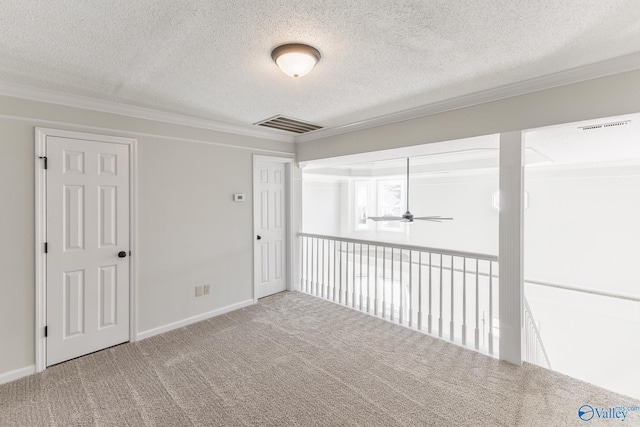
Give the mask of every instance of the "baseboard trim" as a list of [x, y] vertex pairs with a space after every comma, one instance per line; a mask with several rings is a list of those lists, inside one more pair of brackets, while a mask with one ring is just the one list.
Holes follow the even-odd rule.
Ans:
[[33, 374], [37, 371], [35, 365], [31, 365], [26, 367], [14, 370], [4, 373], [0, 373], [0, 384], [5, 384]]
[[136, 336], [136, 341], [142, 340], [176, 329], [204, 320], [246, 307], [254, 304], [255, 302], [252, 298], [238, 303], [227, 306], [191, 317], [162, 326], [138, 333]]

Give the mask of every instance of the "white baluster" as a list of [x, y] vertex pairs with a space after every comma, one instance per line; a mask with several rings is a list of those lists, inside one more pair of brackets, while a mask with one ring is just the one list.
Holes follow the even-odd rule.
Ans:
[[476, 281], [475, 304], [475, 315], [476, 313], [475, 320], [475, 349], [478, 350], [479, 348], [479, 275], [478, 266], [480, 260], [476, 259], [476, 271], [475, 269], [476, 277]]
[[413, 251], [410, 250], [409, 253], [409, 311], [408, 309], [409, 315], [409, 319], [408, 326], [411, 327], [413, 326], [413, 291], [412, 270], [413, 270], [412, 263], [412, 255]]
[[362, 263], [363, 265], [362, 258], [362, 252], [363, 246], [364, 245], [360, 244], [359, 249], [359, 259], [360, 269], [359, 274], [360, 272], [359, 289], [359, 308], [362, 312], [363, 308], [363, 278]]
[[349, 242], [345, 242], [346, 244], [345, 259], [345, 280], [344, 301], [344, 305], [348, 306], [349, 304], [349, 298], [350, 294], [349, 289], [349, 281], [350, 283], [349, 276]]
[[300, 280], [299, 284], [300, 286], [300, 290], [304, 290], [304, 240], [304, 236], [300, 236], [300, 270], [299, 272], [300, 276]]
[[386, 319], [386, 246], [383, 246], [383, 270], [382, 291], [383, 295], [382, 296], [382, 317]]
[[343, 286], [342, 280], [343, 276], [342, 271], [342, 260], [343, 256], [342, 251], [342, 241], [340, 241], [339, 250], [339, 261], [340, 265], [339, 270], [339, 303], [342, 304], [343, 302]]
[[489, 260], [489, 332], [488, 336], [489, 342], [489, 354], [493, 355], [493, 349], [494, 345], [493, 338], [494, 334], [493, 333], [493, 284], [492, 269], [493, 263]]
[[378, 298], [379, 293], [378, 274], [378, 247], [376, 244], [375, 249], [374, 274], [375, 287], [374, 294], [374, 316], [378, 316], [379, 299]]
[[400, 298], [399, 305], [399, 323], [403, 325], [404, 313], [404, 308], [403, 285], [403, 252], [400, 248], [399, 265], [400, 269], [399, 274], [399, 300]]
[[455, 257], [451, 256], [451, 302], [450, 325], [450, 341], [454, 341], [454, 285], [454, 258]]
[[371, 313], [371, 283], [370, 276], [371, 278], [370, 267], [370, 245], [367, 245], [367, 313]]
[[320, 268], [321, 270], [320, 264], [319, 247], [319, 243], [320, 239], [318, 237], [316, 240], [316, 284], [315, 293], [317, 297], [319, 293], [320, 277]]
[[317, 245], [316, 257], [317, 267], [316, 284], [317, 282], [316, 291], [316, 296], [320, 296], [320, 290], [322, 281], [321, 280], [322, 268], [321, 259], [320, 252], [321, 254], [320, 247], [320, 238], [318, 238], [316, 243]]
[[429, 284], [428, 303], [428, 332], [432, 334], [432, 254], [430, 251], [429, 256], [429, 271], [428, 280]]
[[344, 293], [343, 291], [344, 305], [348, 306], [349, 300], [349, 242], [345, 242], [344, 261], [345, 268], [344, 281]]
[[330, 297], [330, 293], [331, 271], [331, 242], [329, 239], [325, 239], [326, 243], [326, 250], [325, 254], [326, 266], [325, 287], [324, 292], [325, 290], [325, 298], [328, 300]]
[[443, 279], [443, 256], [444, 255], [440, 254], [440, 267], [439, 298], [439, 327], [438, 331], [439, 337], [443, 337]]
[[307, 261], [307, 278], [305, 288], [305, 292], [309, 293], [309, 286], [310, 288], [309, 281], [309, 276], [311, 276], [311, 270], [309, 270], [309, 262], [311, 257], [309, 254], [309, 240], [311, 240], [311, 239], [307, 237], [307, 256], [305, 257]]
[[418, 263], [419, 267], [418, 284], [418, 330], [422, 330], [423, 325], [422, 312], [422, 306], [423, 302], [422, 293], [422, 252], [419, 252], [419, 258]]
[[316, 278], [314, 274], [315, 266], [316, 268], [317, 263], [315, 263], [315, 256], [314, 256], [317, 251], [314, 251], [314, 238], [311, 238], [311, 252], [310, 259], [311, 257], [310, 263], [311, 261], [310, 280], [310, 286], [309, 293], [313, 295], [314, 291], [314, 283], [316, 283]]
[[466, 274], [467, 276], [466, 269], [466, 257], [463, 257], [463, 313], [462, 336], [462, 344], [466, 346], [466, 331], [467, 327], [466, 324]]
[[356, 244], [355, 241], [353, 245], [352, 264], [352, 270], [353, 268], [352, 275], [352, 307], [355, 308], [356, 306], [356, 264], [355, 266], [356, 259], [355, 254], [356, 256]]
[[337, 257], [338, 249], [336, 245], [337, 242], [334, 239], [333, 244], [333, 298], [333, 302], [335, 302], [339, 299], [337, 298], [338, 292], [337, 288], [336, 290], [336, 285], [338, 281], [338, 276], [337, 278], [338, 270], [338, 261]]
[[390, 311], [390, 319], [393, 323], [394, 319], [394, 274], [395, 266], [394, 253], [394, 249], [392, 246], [391, 251], [391, 295], [390, 300], [391, 298]]
[[325, 267], [327, 263], [325, 257], [325, 240], [323, 237], [322, 241], [321, 262], [322, 275], [321, 276], [321, 284], [320, 297], [324, 298], [325, 296], [326, 287], [325, 278]]

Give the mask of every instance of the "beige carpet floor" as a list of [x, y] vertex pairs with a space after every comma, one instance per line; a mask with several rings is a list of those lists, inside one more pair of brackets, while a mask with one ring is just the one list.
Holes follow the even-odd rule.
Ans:
[[[585, 403], [600, 407], [638, 404], [631, 399], [535, 366], [516, 367], [368, 315], [301, 293], [281, 293], [262, 300], [259, 304], [142, 341], [119, 346], [51, 367], [44, 372], [0, 386], [0, 426], [130, 425], [183, 426], [197, 425], [332, 426], [504, 426], [619, 425], [617, 420], [595, 420], [585, 423], [577, 417], [578, 408]], [[639, 413], [630, 413], [623, 425], [640, 425]]]

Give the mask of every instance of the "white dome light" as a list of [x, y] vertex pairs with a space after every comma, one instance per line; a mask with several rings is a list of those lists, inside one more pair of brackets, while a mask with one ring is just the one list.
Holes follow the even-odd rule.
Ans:
[[274, 61], [283, 72], [288, 75], [294, 77], [300, 77], [309, 73], [314, 67], [321, 57], [320, 52], [316, 49], [310, 46], [302, 44], [286, 44], [275, 48], [272, 52], [271, 56]]

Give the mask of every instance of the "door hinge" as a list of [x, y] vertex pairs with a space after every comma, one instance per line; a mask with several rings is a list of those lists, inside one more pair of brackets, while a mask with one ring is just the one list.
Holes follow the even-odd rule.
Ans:
[[48, 253], [48, 244], [46, 241], [44, 244], [44, 252], [45, 254]]
[[45, 170], [48, 169], [48, 161], [47, 156], [40, 156], [39, 158], [44, 160], [44, 168]]
[[48, 337], [48, 326], [45, 326], [44, 329], [44, 337]]

